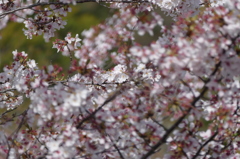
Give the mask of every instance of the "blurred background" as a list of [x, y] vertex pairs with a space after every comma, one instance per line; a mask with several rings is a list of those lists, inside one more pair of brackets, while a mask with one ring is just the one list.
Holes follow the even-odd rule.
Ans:
[[75, 37], [75, 33], [81, 35], [82, 30], [88, 29], [92, 26], [96, 25], [99, 23], [104, 21], [107, 17], [111, 16], [109, 8], [100, 5], [96, 3], [83, 3], [85, 4], [80, 4], [72, 7], [72, 12], [68, 13], [67, 17], [63, 18], [68, 22], [64, 29], [62, 29], [56, 32], [56, 38], [51, 38], [49, 42], [45, 42], [42, 36], [35, 37], [34, 35], [32, 39], [27, 39], [22, 30], [24, 28], [24, 24], [17, 23], [13, 22], [8, 23], [7, 27], [0, 31], [0, 37], [1, 35], [0, 44], [0, 71], [2, 72], [3, 67], [7, 64], [10, 64], [13, 60], [12, 51], [16, 50], [20, 51], [24, 51], [28, 54], [30, 59], [35, 59], [38, 64], [40, 68], [45, 65], [55, 64], [59, 64], [63, 67], [68, 67], [66, 66], [70, 64], [65, 62], [67, 58], [69, 62], [69, 58], [61, 55], [61, 53], [57, 53], [57, 49], [52, 49], [52, 42], [57, 38], [62, 39], [66, 36], [68, 32], [72, 32], [72, 36]]
[[[62, 39], [66, 36], [68, 32], [71, 32], [73, 37], [75, 37], [75, 34], [79, 34], [81, 39], [81, 32], [104, 21], [108, 17], [109, 17], [114, 13], [114, 9], [111, 9], [105, 6], [97, 3], [82, 3], [72, 7], [72, 12], [68, 13], [67, 17], [63, 18], [68, 22], [65, 28], [55, 32], [56, 36], [55, 38], [51, 38], [49, 42], [45, 42], [42, 36], [35, 37], [34, 35], [32, 39], [27, 39], [22, 30], [24, 28], [24, 24], [17, 23], [13, 22], [8, 23], [7, 27], [0, 31], [0, 37], [1, 35], [0, 44], [0, 72], [2, 72], [4, 66], [11, 63], [13, 60], [12, 51], [16, 50], [20, 52], [21, 51], [25, 51], [28, 55], [30, 59], [35, 59], [38, 64], [38, 67], [41, 68], [44, 66], [58, 64], [64, 69], [68, 68], [69, 64], [69, 57], [62, 56], [62, 53], [57, 53], [57, 49], [52, 49], [52, 42], [57, 38]], [[147, 34], [141, 37], [136, 35], [136, 39], [140, 44], [148, 45], [153, 39], [157, 39], [159, 35], [159, 28], [154, 31], [155, 34], [153, 38]], [[165, 24], [168, 26], [170, 26], [172, 22], [171, 18], [165, 16], [161, 13], [160, 9], [156, 10], [163, 16]]]

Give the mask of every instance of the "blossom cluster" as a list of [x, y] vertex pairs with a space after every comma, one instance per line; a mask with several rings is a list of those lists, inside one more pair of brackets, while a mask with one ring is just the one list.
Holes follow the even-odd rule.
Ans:
[[[29, 59], [25, 52], [13, 51], [13, 63], [5, 67], [0, 74], [0, 107], [3, 111], [0, 115], [0, 155], [9, 158], [82, 158], [89, 159], [112, 158], [127, 158], [136, 159], [159, 158], [171, 159], [180, 158], [192, 159], [199, 158], [240, 158], [240, 107], [239, 103], [240, 97], [240, 4], [238, 0], [219, 1], [209, 0], [162, 0], [149, 3], [130, 3], [118, 2], [109, 5], [120, 9], [103, 23], [82, 32], [82, 40], [77, 34], [74, 38], [69, 32], [64, 40], [56, 39], [53, 46], [57, 51], [70, 58], [69, 75], [61, 76], [62, 68], [56, 65], [47, 66], [42, 69], [38, 68], [34, 60]], [[54, 32], [67, 24], [60, 17], [65, 16], [70, 9], [69, 3], [77, 4], [73, 1], [62, 1], [58, 4], [50, 5], [45, 11], [38, 14], [32, 13], [34, 17], [24, 21], [26, 28], [23, 32], [29, 37], [43, 34], [46, 41], [54, 36]], [[142, 36], [146, 34], [153, 35], [155, 29], [159, 30], [159, 37], [148, 45], [139, 44], [136, 39], [136, 34]], [[164, 18], [153, 8], [157, 6], [174, 18], [174, 24], [168, 29], [164, 24]], [[7, 4], [11, 1], [2, 1], [1, 5], [3, 10], [0, 14], [9, 11], [16, 5], [14, 1], [10, 8]], [[14, 16], [9, 13], [0, 20], [5, 21], [4, 17]], [[7, 23], [1, 23], [2, 27]]]

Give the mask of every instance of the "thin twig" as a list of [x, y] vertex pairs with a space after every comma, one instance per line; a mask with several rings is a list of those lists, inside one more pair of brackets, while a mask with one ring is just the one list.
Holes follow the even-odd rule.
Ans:
[[113, 93], [113, 95], [112, 95], [104, 101], [104, 103], [93, 112], [82, 120], [76, 127], [78, 129], [80, 129], [83, 123], [89, 120], [94, 117], [96, 113], [100, 110], [107, 104], [113, 100], [120, 94], [121, 94], [122, 88], [122, 87], [120, 88]]
[[26, 109], [24, 112], [19, 115], [19, 116], [22, 115], [23, 116], [21, 121], [17, 128], [9, 137], [14, 136], [12, 135], [17, 134], [23, 125], [25, 121], [25, 118], [27, 114], [27, 111], [30, 109]]
[[15, 91], [17, 89], [8, 89], [6, 90], [0, 91], [0, 93], [4, 93], [12, 91]]
[[209, 142], [213, 140], [218, 133], [218, 131], [216, 131], [206, 142], [202, 145], [201, 146], [198, 150], [196, 154], [191, 158], [193, 159], [197, 159], [195, 158], [199, 157], [199, 155], [201, 151]]
[[150, 156], [155, 153], [155, 150], [159, 148], [162, 144], [166, 143], [167, 138], [171, 135], [171, 134], [178, 126], [184, 119], [195, 106], [198, 101], [202, 98], [207, 91], [208, 90], [207, 83], [211, 81], [211, 77], [212, 77], [216, 74], [219, 69], [221, 65], [221, 62], [218, 62], [215, 66], [215, 68], [209, 77], [206, 81], [205, 85], [204, 85], [200, 94], [196, 97], [194, 99], [191, 103], [191, 106], [193, 107], [188, 108], [188, 109], [184, 114], [184, 115], [177, 120], [165, 133], [163, 137], [153, 146], [152, 147], [145, 155], [143, 155], [141, 159], [146, 159]]
[[159, 148], [161, 145], [165, 143], [167, 139], [173, 131], [176, 127], [177, 128], [180, 123], [181, 123], [191, 110], [191, 108], [189, 108], [185, 114], [177, 120], [178, 121], [174, 123], [168, 130], [169, 131], [166, 131], [163, 137], [153, 146], [152, 147], [146, 154], [141, 157], [141, 159], [146, 159], [150, 156], [155, 153], [155, 150]]
[[123, 155], [120, 150], [114, 142], [110, 135], [105, 132], [113, 144], [114, 148], [116, 149], [119, 154], [121, 158], [121, 159], [125, 159], [123, 156]]
[[12, 109], [6, 111], [0, 115], [0, 118], [6, 114], [15, 110], [16, 109], [18, 108], [16, 107]]
[[155, 123], [161, 127], [166, 131], [168, 131], [168, 130], [164, 125], [160, 123], [153, 117], [150, 118], [155, 122]]
[[[38, 3], [23, 7], [22, 7], [12, 10], [4, 12], [1, 15], [0, 13], [0, 17], [7, 16], [5, 15], [11, 14], [15, 12], [27, 9], [31, 9], [35, 7], [41, 6], [54, 5], [69, 5], [69, 3], [55, 2], [41, 2], [43, 3]], [[151, 3], [147, 0], [134, 1], [122, 0], [98, 0], [100, 1], [96, 0], [79, 0], [81, 1], [76, 1], [76, 3], [86, 3], [90, 2], [103, 3], [118, 2], [116, 3]]]

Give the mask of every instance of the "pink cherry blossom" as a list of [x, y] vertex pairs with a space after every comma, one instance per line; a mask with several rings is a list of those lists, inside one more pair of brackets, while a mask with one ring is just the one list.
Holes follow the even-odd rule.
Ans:
[[[206, 158], [239, 158], [240, 154], [239, 130], [240, 116], [240, 68], [240, 31], [239, 26], [240, 2], [236, 0], [170, 0], [134, 1], [93, 1], [115, 9], [111, 16], [103, 22], [73, 36], [70, 31], [64, 39], [55, 39], [55, 33], [68, 23], [62, 18], [67, 16], [73, 6], [87, 1], [62, 0], [58, 2], [42, 1], [17, 1], [5, 0], [0, 2], [0, 30], [7, 26], [10, 21], [26, 24], [23, 32], [29, 40], [34, 36], [42, 36], [47, 43], [50, 38], [54, 39], [53, 48], [71, 60], [67, 74], [63, 75], [61, 66], [51, 65], [39, 68], [36, 60], [28, 58], [28, 54], [23, 51], [13, 51], [13, 62], [5, 66], [0, 74], [0, 155], [4, 158], [83, 158], [90, 159], [113, 158], [129, 159], [167, 158], [171, 159], [180, 158], [187, 159]], [[156, 8], [160, 9], [174, 21], [171, 27], [165, 25], [165, 20]], [[143, 39], [147, 35], [153, 37], [149, 44], [140, 44], [137, 38], [139, 34]], [[156, 30], [159, 34], [155, 36]]]

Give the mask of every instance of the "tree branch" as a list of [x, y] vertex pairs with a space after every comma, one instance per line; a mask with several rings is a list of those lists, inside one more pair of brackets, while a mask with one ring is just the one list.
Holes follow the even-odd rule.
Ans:
[[[0, 117], [1, 119], [4, 115], [17, 109], [17, 107], [15, 107], [15, 108], [7, 110], [0, 115]], [[1, 101], [0, 100], [0, 102], [1, 102]]]
[[113, 144], [114, 148], [116, 149], [118, 153], [121, 158], [121, 159], [125, 159], [119, 148], [117, 146], [113, 140], [110, 135], [105, 132], [107, 135], [108, 137], [109, 135], [109, 138]]
[[221, 67], [221, 62], [218, 62], [215, 66], [214, 70], [213, 71], [209, 77], [206, 81], [205, 85], [204, 85], [200, 94], [196, 97], [194, 99], [191, 103], [192, 107], [188, 108], [188, 109], [184, 115], [177, 120], [177, 122], [170, 127], [166, 132], [162, 138], [143, 156], [142, 157], [141, 159], [146, 159], [150, 156], [155, 153], [155, 150], [163, 144], [166, 143], [167, 138], [170, 136], [174, 129], [178, 127], [178, 126], [195, 106], [195, 105], [204, 95], [207, 90], [208, 90], [207, 83], [211, 81], [211, 77], [212, 77], [216, 74], [219, 69], [220, 65]]
[[106, 99], [104, 103], [100, 106], [93, 112], [82, 120], [76, 127], [78, 129], [80, 129], [82, 124], [87, 121], [94, 117], [96, 113], [100, 110], [107, 104], [113, 100], [120, 94], [121, 94], [122, 89], [121, 88], [123, 87], [120, 88], [113, 93], [110, 97]]
[[[1, 15], [0, 13], [0, 18], [9, 14], [11, 14], [15, 12], [27, 9], [31, 9], [35, 7], [41, 6], [54, 5], [69, 5], [70, 3], [54, 2], [41, 2], [43, 3], [38, 3], [23, 7], [22, 7], [12, 10], [4, 12]], [[151, 3], [147, 0], [129, 0], [131, 1], [125, 0], [79, 0], [81, 1], [76, 1], [76, 3], [86, 3], [90, 2], [101, 3], [108, 3], [112, 2], [125, 3]]]
[[196, 154], [192, 157], [192, 159], [196, 159], [199, 155], [201, 151], [209, 142], [213, 140], [218, 133], [218, 131], [216, 131], [206, 142], [202, 145], [201, 146], [198, 150]]
[[145, 155], [140, 158], [142, 159], [146, 159], [150, 156], [155, 153], [155, 150], [159, 148], [161, 145], [165, 143], [167, 139], [176, 127], [178, 127], [178, 126], [188, 114], [190, 112], [191, 108], [189, 108], [185, 114], [177, 120], [178, 121], [174, 123], [176, 124], [174, 124], [169, 128], [161, 139], [162, 140], [157, 141], [159, 142], [157, 143], [153, 146], [152, 146], [151, 150], [148, 151]]

